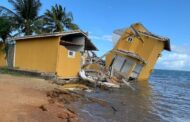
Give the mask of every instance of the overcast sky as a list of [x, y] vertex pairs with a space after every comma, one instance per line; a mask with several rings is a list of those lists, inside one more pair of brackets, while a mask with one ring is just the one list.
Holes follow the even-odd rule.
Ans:
[[[156, 66], [157, 69], [165, 69], [186, 70], [190, 70], [190, 30], [189, 32], [190, 24], [190, 0], [41, 0], [42, 4], [42, 7], [39, 14], [43, 14], [45, 10], [51, 8], [49, 7], [56, 4], [60, 4], [65, 7], [66, 7], [67, 11], [72, 11], [75, 21], [80, 27], [83, 31], [88, 31], [92, 40], [99, 49], [98, 55], [102, 55], [113, 47], [112, 41], [111, 43], [113, 29], [114, 30], [118, 28], [129, 27], [133, 23], [137, 22], [141, 22], [144, 26], [152, 32], [161, 35], [165, 36], [170, 38], [171, 42], [172, 52], [164, 51]], [[0, 4], [6, 7], [11, 8], [10, 4], [5, 0], [1, 0]]]

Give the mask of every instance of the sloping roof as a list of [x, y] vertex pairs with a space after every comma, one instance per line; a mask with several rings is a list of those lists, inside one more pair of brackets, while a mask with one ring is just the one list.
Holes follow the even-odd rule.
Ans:
[[164, 42], [164, 49], [170, 51], [171, 51], [170, 43], [170, 39], [166, 37], [159, 36], [152, 33], [140, 32], [138, 32], [144, 35], [152, 37]]
[[170, 39], [166, 37], [161, 36], [154, 34], [149, 31], [140, 23], [137, 23], [133, 24], [131, 26], [134, 30], [135, 26], [136, 25], [142, 26], [140, 27], [144, 30], [143, 31], [136, 29], [136, 33], [137, 32], [140, 34], [151, 37], [152, 38], [154, 38], [160, 41], [163, 41], [164, 43], [164, 49], [170, 51], [171, 51], [170, 43]]
[[57, 37], [72, 36], [84, 36], [85, 38], [85, 45], [87, 50], [98, 50], [96, 47], [91, 41], [88, 37], [87, 34], [79, 30], [77, 30], [73, 31], [61, 32], [51, 33], [36, 35], [31, 35], [27, 36], [19, 37], [14, 38], [15, 41], [23, 40], [32, 39], [38, 38], [53, 37]]
[[132, 52], [118, 49], [116, 50], [114, 50], [114, 52], [123, 54], [136, 59], [142, 61], [145, 65], [147, 63], [144, 59], [137, 54]]
[[122, 36], [122, 35], [125, 31], [127, 28], [120, 28], [122, 29], [117, 29], [112, 32], [116, 34], [121, 36]]
[[140, 38], [140, 34], [151, 37], [152, 38], [154, 38], [160, 41], [163, 41], [164, 43], [164, 49], [170, 51], [171, 51], [170, 43], [170, 39], [166, 37], [159, 36], [155, 34], [152, 33], [140, 23], [134, 23], [136, 24], [132, 24], [129, 28], [124, 28], [115, 30], [113, 33], [118, 35], [122, 36], [124, 32], [128, 29], [131, 29], [134, 35], [138, 37], [139, 39], [143, 41], [141, 37]]

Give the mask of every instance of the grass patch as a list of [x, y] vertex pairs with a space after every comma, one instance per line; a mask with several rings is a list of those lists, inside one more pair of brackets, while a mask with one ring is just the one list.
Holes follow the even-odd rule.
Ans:
[[27, 76], [23, 74], [18, 72], [14, 71], [11, 70], [6, 67], [1, 67], [0, 70], [0, 74], [7, 74], [15, 76]]

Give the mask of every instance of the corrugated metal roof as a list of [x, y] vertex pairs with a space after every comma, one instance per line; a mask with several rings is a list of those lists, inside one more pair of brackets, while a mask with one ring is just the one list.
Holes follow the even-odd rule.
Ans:
[[87, 44], [87, 49], [90, 50], [98, 50], [96, 47], [91, 41], [88, 37], [88, 35], [82, 31], [78, 30], [73, 31], [61, 32], [51, 33], [43, 34], [35, 35], [31, 35], [27, 36], [19, 37], [14, 38], [15, 41], [24, 40], [31, 39], [40, 38], [55, 37], [61, 37], [75, 35], [81, 35], [85, 37], [86, 39], [85, 43]]
[[31, 35], [19, 37], [16, 37], [13, 39], [17, 41], [18, 40], [30, 39], [35, 38], [52, 37], [63, 36], [69, 35], [76, 34], [80, 33], [87, 37], [86, 33], [83, 32], [79, 30], [76, 30], [74, 31], [61, 32], [49, 33], [42, 34], [36, 35]]

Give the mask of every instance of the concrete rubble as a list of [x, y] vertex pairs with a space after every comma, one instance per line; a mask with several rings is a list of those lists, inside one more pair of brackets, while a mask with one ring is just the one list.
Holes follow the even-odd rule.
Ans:
[[120, 88], [121, 85], [126, 84], [128, 86], [130, 86], [129, 80], [124, 77], [118, 73], [117, 77], [111, 77], [111, 74], [108, 68], [107, 70], [105, 66], [105, 61], [102, 59], [104, 58], [106, 54], [101, 57], [97, 57], [94, 52], [88, 52], [86, 53], [91, 53], [94, 55], [88, 55], [86, 63], [82, 66], [82, 70], [80, 71], [79, 75], [81, 79], [88, 82], [92, 84], [94, 84], [94, 86], [108, 88]]

